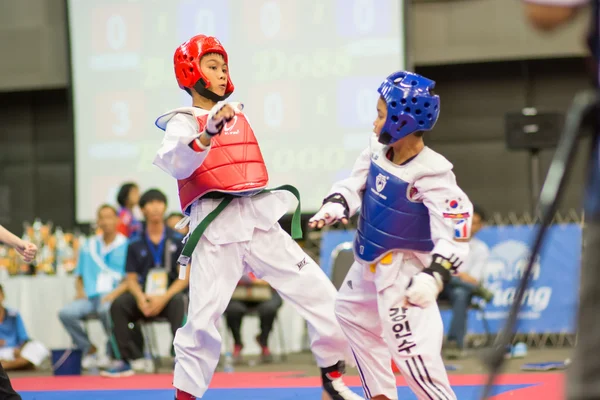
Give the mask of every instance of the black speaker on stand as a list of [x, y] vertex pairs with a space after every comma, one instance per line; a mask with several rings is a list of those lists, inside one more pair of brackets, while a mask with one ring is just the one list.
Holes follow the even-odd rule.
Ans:
[[535, 213], [535, 209], [541, 189], [540, 150], [544, 149], [555, 148], [559, 141], [563, 124], [563, 114], [556, 112], [541, 112], [534, 108], [530, 107], [522, 109], [520, 112], [513, 112], [505, 114], [505, 136], [507, 148], [511, 150], [527, 150], [530, 155], [530, 208], [532, 213]]

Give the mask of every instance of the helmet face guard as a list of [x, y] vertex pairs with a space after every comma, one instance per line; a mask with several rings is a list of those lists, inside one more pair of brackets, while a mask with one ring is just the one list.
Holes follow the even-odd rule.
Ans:
[[399, 71], [387, 77], [382, 83], [378, 90], [387, 107], [387, 117], [380, 134], [379, 141], [384, 144], [391, 144], [417, 131], [427, 131], [432, 129], [437, 121], [439, 115], [440, 101], [439, 96], [431, 94], [436, 82], [411, 72]]
[[177, 48], [174, 55], [174, 68], [177, 81], [180, 88], [189, 92], [189, 88], [194, 88], [200, 95], [214, 101], [221, 101], [229, 97], [234, 90], [234, 87], [228, 70], [227, 75], [227, 87], [224, 95], [220, 96], [208, 89], [210, 83], [206, 76], [202, 73], [200, 66], [200, 61], [204, 55], [211, 53], [216, 53], [221, 55], [224, 59], [225, 63], [228, 63], [228, 55], [221, 43], [215, 37], [203, 35], [197, 35], [192, 38]]

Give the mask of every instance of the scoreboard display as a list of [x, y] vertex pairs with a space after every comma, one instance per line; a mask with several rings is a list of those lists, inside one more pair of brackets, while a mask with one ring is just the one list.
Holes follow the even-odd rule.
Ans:
[[143, 190], [156, 186], [168, 195], [170, 210], [178, 209], [177, 186], [175, 180], [151, 164], [164, 133], [153, 125], [157, 117], [172, 109], [191, 105], [191, 97], [177, 86], [172, 64], [175, 48], [196, 34], [214, 35], [222, 42], [229, 55], [229, 70], [236, 90], [229, 100], [241, 102], [258, 138], [269, 172], [271, 187], [282, 184], [292, 184], [300, 190], [304, 212], [315, 212], [334, 181], [348, 176], [359, 153], [367, 146], [376, 112], [377, 88], [386, 75], [405, 67], [404, 0], [68, 0], [76, 158], [76, 215], [79, 222], [94, 220], [96, 207], [105, 202], [114, 203], [119, 185], [128, 180], [137, 182]]

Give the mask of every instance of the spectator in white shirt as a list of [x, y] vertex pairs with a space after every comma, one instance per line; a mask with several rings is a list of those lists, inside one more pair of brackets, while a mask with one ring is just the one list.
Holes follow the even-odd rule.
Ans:
[[489, 248], [484, 242], [473, 236], [484, 226], [485, 214], [481, 208], [474, 206], [472, 225], [472, 236], [469, 242], [470, 250], [469, 255], [465, 262], [460, 266], [456, 275], [452, 277], [450, 284], [445, 287], [444, 291], [440, 294], [440, 298], [450, 300], [452, 307], [452, 319], [448, 333], [447, 342], [444, 351], [446, 358], [458, 358], [462, 352], [466, 332], [468, 311], [473, 296], [481, 297], [487, 302], [491, 301], [493, 294], [482, 286], [485, 265], [489, 256]]

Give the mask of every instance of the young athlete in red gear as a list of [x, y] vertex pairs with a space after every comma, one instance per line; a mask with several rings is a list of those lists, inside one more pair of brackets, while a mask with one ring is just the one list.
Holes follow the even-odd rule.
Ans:
[[[324, 389], [332, 400], [362, 399], [346, 387], [340, 376], [344, 373], [344, 360], [351, 350], [334, 316], [335, 288], [321, 269], [279, 225], [278, 221], [287, 211], [293, 199], [285, 190], [297, 193], [293, 187], [283, 187], [267, 191], [268, 175], [256, 137], [239, 103], [223, 102], [235, 90], [229, 74], [228, 56], [220, 42], [214, 37], [198, 35], [181, 45], [174, 54], [175, 72], [179, 86], [192, 95], [192, 107], [176, 109], [158, 118], [156, 125], [165, 131], [165, 137], [153, 163], [178, 180], [179, 192], [182, 210], [189, 218], [191, 235], [186, 244], [181, 261], [184, 266], [191, 258], [189, 315], [186, 325], [178, 330], [174, 342], [176, 357], [174, 380], [177, 400], [201, 398], [207, 390], [220, 356], [222, 339], [216, 326], [226, 308], [240, 278], [247, 272], [252, 272], [275, 288], [285, 300], [293, 304], [308, 323], [312, 351], [321, 370]], [[293, 231], [297, 234], [300, 228], [296, 225]], [[298, 224], [299, 209], [295, 215]]]

